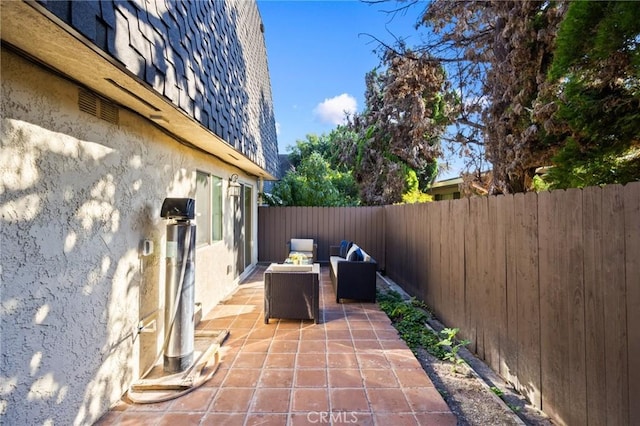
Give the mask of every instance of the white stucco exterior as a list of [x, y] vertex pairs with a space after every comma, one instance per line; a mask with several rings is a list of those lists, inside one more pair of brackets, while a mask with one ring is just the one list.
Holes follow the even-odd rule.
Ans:
[[[155, 357], [162, 343], [164, 292], [165, 221], [158, 216], [164, 197], [195, 197], [196, 169], [221, 177], [225, 188], [231, 173], [239, 174], [241, 183], [252, 186], [252, 241], [256, 241], [258, 180], [212, 156], [185, 146], [136, 113], [120, 107], [117, 126], [78, 110], [78, 86], [3, 48], [1, 60], [2, 92], [1, 100], [0, 201], [1, 329], [0, 424], [92, 424], [117, 400]], [[223, 200], [223, 241], [197, 248], [196, 262], [196, 302], [201, 303], [205, 314], [237, 287], [234, 271], [232, 199], [224, 195]], [[136, 333], [138, 322], [157, 313], [157, 333]], [[141, 242], [146, 239], [154, 241], [153, 255], [141, 257]], [[256, 261], [257, 246], [252, 245], [252, 264]]]

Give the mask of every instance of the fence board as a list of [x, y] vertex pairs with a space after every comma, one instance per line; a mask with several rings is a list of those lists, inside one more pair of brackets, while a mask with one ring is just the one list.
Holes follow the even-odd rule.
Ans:
[[490, 244], [491, 232], [488, 214], [488, 199], [484, 197], [478, 197], [478, 208], [477, 249], [476, 255], [478, 256], [478, 277], [474, 291], [477, 299], [480, 303], [474, 307], [474, 320], [476, 324], [477, 342], [477, 353], [485, 360], [487, 356], [488, 340], [488, 336], [485, 329], [488, 322], [486, 316], [488, 312], [484, 311], [483, 306], [491, 307], [491, 301], [489, 296], [490, 288], [492, 284], [490, 273], [490, 265], [491, 248]]
[[487, 364], [495, 371], [500, 371], [500, 354], [501, 336], [506, 328], [505, 318], [506, 312], [505, 255], [505, 244], [504, 211], [501, 206], [504, 196], [487, 198], [488, 229], [485, 233], [487, 237], [487, 274], [485, 283], [488, 313], [484, 315], [486, 319], [484, 329], [486, 346], [485, 351]]
[[514, 385], [517, 390], [521, 387], [518, 379], [518, 348], [519, 336], [518, 317], [517, 266], [518, 257], [523, 255], [517, 246], [518, 234], [522, 232], [521, 224], [517, 220], [517, 214], [521, 214], [521, 208], [524, 198], [523, 194], [516, 194], [516, 197], [503, 197], [499, 207], [502, 212], [502, 217], [504, 221], [504, 227], [507, 231], [504, 236], [505, 246], [505, 319], [506, 323], [501, 334], [500, 359], [500, 366], [499, 373]]
[[451, 227], [450, 223], [451, 211], [451, 201], [447, 200], [438, 203], [440, 207], [440, 222], [439, 226], [440, 232], [440, 246], [441, 254], [439, 268], [440, 269], [438, 302], [440, 306], [440, 317], [443, 322], [449, 324], [453, 324], [453, 320], [450, 314], [451, 309], [450, 304], [450, 299], [451, 277], [450, 272], [451, 250], [451, 241], [449, 234]]
[[603, 241], [602, 269], [606, 278], [604, 295], [604, 305], [605, 321], [607, 328], [604, 338], [606, 353], [606, 381], [607, 423], [613, 425], [626, 425], [628, 420], [628, 384], [626, 326], [625, 286], [625, 275], [623, 266], [624, 252], [624, 216], [623, 187], [619, 185], [607, 185], [602, 192], [603, 222], [608, 224]]
[[603, 233], [602, 190], [598, 187], [591, 187], [583, 190], [584, 261], [585, 307], [586, 344], [585, 351], [587, 394], [587, 412], [589, 424], [606, 424], [606, 393], [605, 348], [603, 344], [608, 326], [605, 322], [604, 313], [604, 294], [602, 260], [603, 254], [602, 246], [603, 240]]
[[640, 346], [640, 263], [639, 259], [640, 249], [640, 182], [626, 184], [624, 188], [625, 202], [624, 206], [625, 228], [625, 263], [626, 297], [628, 356], [628, 407], [629, 425], [640, 425], [640, 410], [636, 408], [640, 395]]
[[440, 301], [439, 297], [440, 291], [440, 252], [440, 219], [441, 211], [440, 204], [436, 203], [431, 210], [432, 210], [432, 214], [430, 218], [430, 251], [432, 255], [430, 258], [431, 261], [429, 269], [429, 305], [433, 307], [434, 311], [439, 318], [441, 314], [438, 303]]
[[539, 249], [540, 263], [539, 270], [540, 288], [541, 356], [541, 367], [542, 373], [541, 382], [543, 391], [542, 398], [542, 409], [548, 414], [561, 419], [566, 425], [567, 421], [565, 409], [561, 403], [563, 393], [569, 392], [563, 385], [568, 380], [565, 374], [565, 362], [561, 359], [562, 353], [566, 351], [565, 344], [561, 338], [565, 333], [559, 333], [558, 327], [566, 327], [567, 323], [563, 304], [565, 297], [559, 271], [560, 267], [558, 264], [560, 256], [556, 240], [559, 226], [554, 199], [551, 193], [543, 192], [538, 195], [539, 241]]
[[541, 363], [540, 306], [539, 253], [538, 198], [536, 193], [529, 193], [520, 198], [516, 196], [517, 201], [521, 200], [514, 208], [514, 219], [516, 223], [516, 280], [517, 318], [513, 318], [517, 325], [518, 347], [516, 359], [517, 363], [515, 370], [518, 375], [519, 390], [525, 394], [536, 407], [541, 408], [542, 404], [541, 397]]
[[478, 327], [476, 319], [476, 308], [483, 303], [478, 291], [480, 278], [480, 262], [478, 236], [481, 224], [480, 215], [480, 209], [481, 207], [479, 198], [471, 198], [469, 201], [469, 223], [465, 233], [465, 274], [466, 278], [465, 289], [465, 321], [461, 336], [471, 341], [469, 349], [479, 354], [478, 335]]
[[464, 302], [465, 280], [464, 270], [465, 266], [465, 248], [464, 231], [467, 225], [468, 209], [468, 199], [460, 199], [452, 202], [452, 208], [451, 221], [448, 234], [451, 243], [450, 260], [450, 275], [451, 279], [450, 284], [452, 290], [451, 294], [452, 310], [452, 325], [460, 325], [464, 324]]

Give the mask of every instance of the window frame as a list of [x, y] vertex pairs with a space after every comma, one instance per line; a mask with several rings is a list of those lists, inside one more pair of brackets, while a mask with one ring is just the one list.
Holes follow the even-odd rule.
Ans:
[[[196, 247], [211, 245], [223, 240], [223, 187], [223, 180], [220, 176], [201, 170], [196, 170], [196, 223], [197, 227], [196, 236]], [[204, 198], [204, 207], [202, 198]]]

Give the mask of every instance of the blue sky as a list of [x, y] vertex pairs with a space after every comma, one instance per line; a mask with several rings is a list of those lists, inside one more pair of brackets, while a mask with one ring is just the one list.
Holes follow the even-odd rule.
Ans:
[[382, 11], [393, 9], [394, 3], [372, 5], [354, 0], [332, 1], [302, 1], [258, 0], [258, 6], [263, 19], [280, 152], [287, 153], [287, 147], [294, 145], [296, 140], [304, 140], [309, 133], [321, 134], [331, 132], [343, 119], [345, 110], [361, 112], [364, 108], [365, 74], [379, 64], [379, 58], [373, 51], [379, 44], [364, 33], [370, 34], [388, 43], [392, 43], [395, 35], [404, 37], [414, 35], [413, 39], [418, 42], [417, 33], [414, 27], [419, 9], [413, 8], [409, 14], [397, 14], [393, 17]]

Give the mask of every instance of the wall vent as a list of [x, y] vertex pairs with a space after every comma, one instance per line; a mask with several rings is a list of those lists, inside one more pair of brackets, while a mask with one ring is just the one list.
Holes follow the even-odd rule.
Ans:
[[119, 109], [114, 103], [99, 97], [90, 91], [83, 89], [79, 89], [78, 104], [80, 111], [84, 112], [113, 124], [117, 125], [119, 122]]

